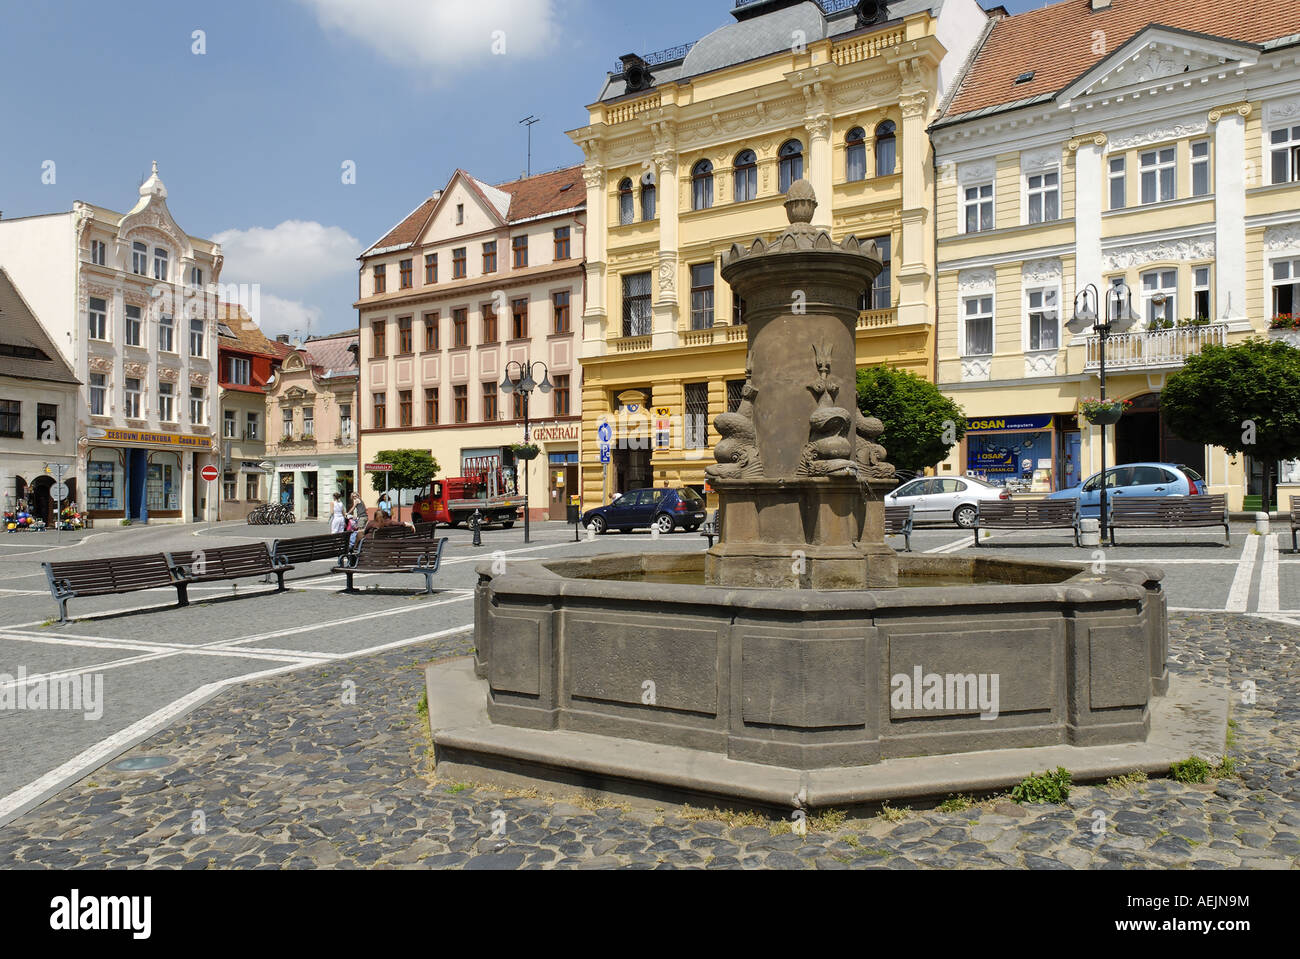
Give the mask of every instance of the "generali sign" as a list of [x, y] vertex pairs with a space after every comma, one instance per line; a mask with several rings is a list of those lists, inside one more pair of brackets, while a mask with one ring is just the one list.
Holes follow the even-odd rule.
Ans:
[[531, 438], [536, 441], [543, 442], [571, 441], [576, 442], [580, 439], [581, 424], [575, 423], [558, 423], [536, 426], [531, 429]]

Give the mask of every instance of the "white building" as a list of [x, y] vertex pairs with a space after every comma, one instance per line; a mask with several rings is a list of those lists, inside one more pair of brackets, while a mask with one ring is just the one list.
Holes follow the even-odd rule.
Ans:
[[217, 459], [213, 431], [217, 413], [215, 293], [223, 259], [218, 244], [186, 234], [171, 216], [155, 163], [152, 175], [139, 187], [139, 200], [126, 215], [79, 201], [67, 212], [0, 221], [0, 260], [82, 385], [75, 415], [78, 484], [83, 506], [93, 518], [184, 522], [202, 518], [215, 500], [197, 473]]

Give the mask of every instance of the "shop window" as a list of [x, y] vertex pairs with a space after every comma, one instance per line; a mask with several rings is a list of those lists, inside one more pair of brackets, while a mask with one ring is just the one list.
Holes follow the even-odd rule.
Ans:
[[179, 511], [180, 480], [181, 474], [176, 454], [154, 453], [147, 467], [146, 476], [146, 506], [149, 512]]
[[110, 452], [92, 451], [87, 467], [86, 490], [86, 505], [88, 509], [109, 511], [122, 509], [121, 487], [124, 477], [115, 454]]

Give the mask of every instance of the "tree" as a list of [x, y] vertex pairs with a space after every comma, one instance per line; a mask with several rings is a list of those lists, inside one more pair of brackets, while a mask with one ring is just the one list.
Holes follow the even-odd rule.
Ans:
[[[377, 492], [383, 492], [386, 488], [393, 492], [405, 489], [419, 489], [428, 485], [439, 471], [439, 465], [428, 450], [403, 449], [405, 450], [380, 451], [371, 462], [391, 464], [392, 469], [389, 473], [371, 472], [372, 488]], [[398, 517], [400, 520], [400, 493], [399, 491]]]
[[1187, 441], [1221, 447], [1234, 454], [1247, 454], [1262, 464], [1264, 471], [1263, 509], [1269, 511], [1273, 469], [1278, 460], [1300, 458], [1300, 351], [1283, 342], [1252, 339], [1230, 347], [1205, 346], [1199, 354], [1189, 357], [1182, 369], [1170, 375], [1161, 394], [1161, 411], [1170, 430]]
[[887, 458], [897, 469], [914, 473], [941, 463], [965, 433], [965, 417], [962, 408], [942, 394], [935, 385], [910, 372], [882, 365], [857, 370], [857, 400], [859, 409], [866, 415], [878, 417], [886, 427], [881, 442], [887, 450]]

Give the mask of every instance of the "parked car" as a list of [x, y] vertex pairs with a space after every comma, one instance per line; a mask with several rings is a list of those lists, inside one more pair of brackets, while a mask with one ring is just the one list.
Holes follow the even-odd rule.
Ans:
[[[1206, 494], [1206, 486], [1199, 473], [1187, 466], [1164, 463], [1143, 462], [1119, 465], [1106, 469], [1106, 482], [1108, 498], [1126, 496], [1162, 496], [1177, 497]], [[1048, 499], [1079, 499], [1081, 516], [1097, 518], [1100, 511], [1101, 473], [1089, 477], [1078, 486], [1049, 494]]]
[[974, 524], [977, 512], [977, 504], [981, 501], [1011, 498], [1006, 490], [972, 476], [955, 477], [922, 477], [903, 484], [885, 496], [886, 505], [913, 505], [914, 522], [932, 521], [951, 522], [962, 528], [971, 528]]
[[593, 527], [596, 533], [602, 534], [612, 527], [626, 533], [635, 528], [656, 527], [660, 533], [671, 533], [680, 527], [693, 532], [706, 520], [706, 503], [694, 489], [684, 488], [652, 488], [632, 490], [618, 496], [607, 505], [595, 508], [583, 514], [582, 525]]

